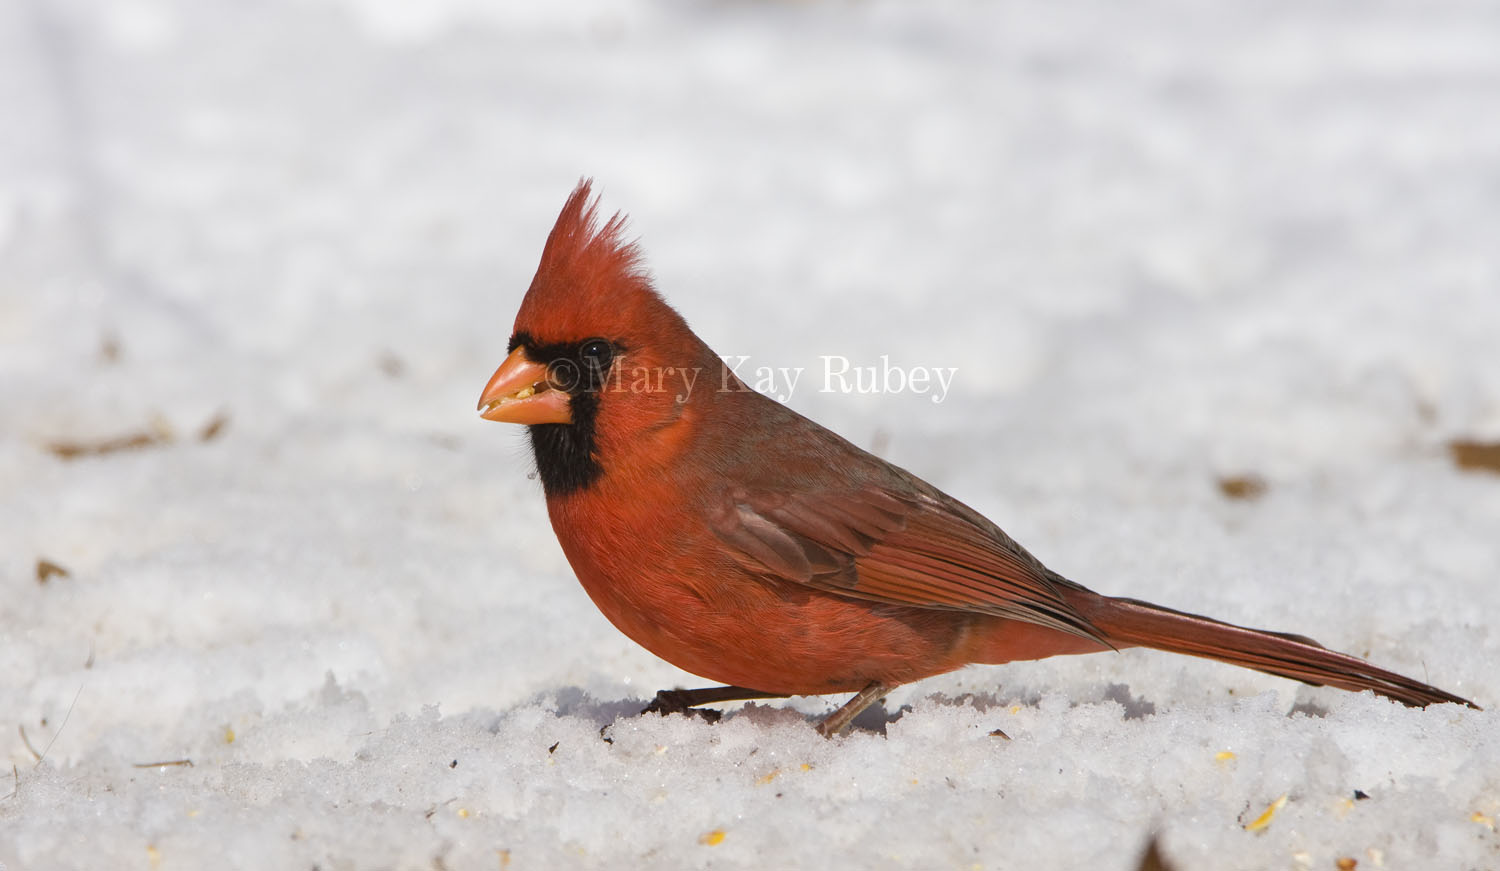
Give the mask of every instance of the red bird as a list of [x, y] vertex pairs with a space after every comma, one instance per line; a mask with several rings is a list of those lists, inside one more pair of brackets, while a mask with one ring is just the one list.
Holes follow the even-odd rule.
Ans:
[[856, 692], [857, 696], [819, 723], [819, 732], [832, 736], [891, 688], [974, 663], [990, 664], [1142, 646], [1214, 659], [1318, 685], [1376, 692], [1408, 705], [1470, 701], [1334, 651], [1302, 636], [1248, 629], [1140, 601], [1099, 595], [1048, 569], [988, 519], [906, 471], [882, 460], [742, 383], [652, 288], [635, 245], [623, 241], [619, 213], [599, 227], [587, 179], [572, 192], [546, 242], [539, 267], [517, 315], [507, 357], [484, 388], [478, 406], [486, 419], [527, 425], [551, 521], [567, 559], [596, 606], [626, 635], [675, 666], [730, 686], [660, 692], [649, 710], [668, 711], [724, 700]]

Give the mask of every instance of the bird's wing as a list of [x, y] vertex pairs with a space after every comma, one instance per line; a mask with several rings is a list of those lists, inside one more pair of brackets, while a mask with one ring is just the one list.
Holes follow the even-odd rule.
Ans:
[[740, 487], [729, 491], [710, 521], [718, 538], [728, 546], [735, 559], [750, 570], [849, 597], [912, 606], [986, 613], [1043, 625], [1103, 642], [1100, 632], [1060, 595], [1055, 577], [1001, 531], [963, 506], [929, 494], [902, 495], [874, 485], [860, 488], [790, 492], [754, 492]]

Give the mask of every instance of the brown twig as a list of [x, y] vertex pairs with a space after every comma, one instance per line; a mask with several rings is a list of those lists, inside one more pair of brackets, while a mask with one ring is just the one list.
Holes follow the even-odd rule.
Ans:
[[39, 764], [42, 758], [42, 754], [37, 751], [31, 743], [24, 728], [24, 725], [18, 724], [18, 729], [21, 738], [25, 746]]
[[131, 767], [142, 769], [177, 766], [194, 767], [194, 764], [191, 759], [184, 758], [182, 759], [144, 763], [134, 763]]

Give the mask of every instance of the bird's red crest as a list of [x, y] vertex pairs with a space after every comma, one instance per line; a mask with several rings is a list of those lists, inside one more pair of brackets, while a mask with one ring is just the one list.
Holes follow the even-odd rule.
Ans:
[[600, 227], [597, 219], [598, 199], [591, 199], [591, 179], [581, 180], [566, 202], [546, 242], [538, 270], [518, 312], [515, 327], [543, 341], [581, 339], [635, 322], [644, 309], [667, 306], [651, 287], [636, 244], [623, 240], [625, 217], [617, 212]]

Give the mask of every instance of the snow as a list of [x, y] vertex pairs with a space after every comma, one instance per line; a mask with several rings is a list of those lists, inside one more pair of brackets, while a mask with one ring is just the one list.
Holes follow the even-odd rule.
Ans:
[[[1500, 436], [1500, 17], [1482, 0], [1246, 4], [707, 2], [523, 4], [373, 0], [8, 0], [0, 10], [0, 435], [0, 729], [12, 768], [0, 807], [3, 868], [1134, 867], [1152, 833], [1177, 868], [1478, 868], [1500, 864], [1499, 475], [1455, 467], [1447, 443]], [[473, 413], [558, 208], [580, 175], [595, 176], [608, 208], [629, 211], [660, 288], [716, 350], [806, 372], [788, 403], [971, 503], [1060, 571], [1097, 589], [1315, 638], [1474, 699], [1491, 712], [1399, 705], [1142, 650], [966, 670], [898, 690], [852, 734], [824, 742], [809, 724], [841, 698], [731, 705], [723, 722], [634, 715], [657, 688], [703, 684], [631, 644], [594, 611], [555, 544], [521, 433]], [[957, 368], [943, 401], [911, 391], [853, 394], [819, 390], [825, 355], [863, 364]], [[1259, 499], [1227, 499], [1216, 482], [1239, 475], [1265, 482]], [[143, 447], [59, 457], [135, 434]], [[39, 559], [67, 569], [39, 581]], [[1285, 795], [1268, 825], [1246, 828]]]

